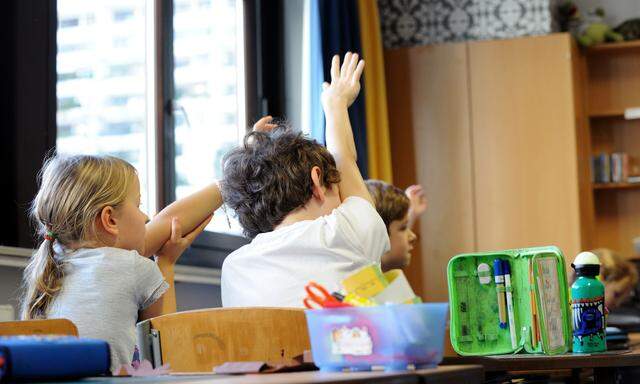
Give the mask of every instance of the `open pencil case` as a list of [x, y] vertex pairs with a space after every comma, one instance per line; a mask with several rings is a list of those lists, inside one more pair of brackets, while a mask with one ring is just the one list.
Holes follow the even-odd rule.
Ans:
[[[566, 269], [563, 255], [557, 247], [550, 246], [458, 255], [451, 259], [447, 268], [450, 308], [450, 335], [452, 346], [458, 354], [468, 356], [519, 353], [543, 353], [551, 355], [565, 353], [570, 349], [571, 335]], [[503, 275], [504, 263], [508, 263], [511, 285], [496, 283], [495, 275]], [[509, 316], [507, 294], [511, 294], [512, 310]], [[502, 306], [504, 315], [499, 314]]]

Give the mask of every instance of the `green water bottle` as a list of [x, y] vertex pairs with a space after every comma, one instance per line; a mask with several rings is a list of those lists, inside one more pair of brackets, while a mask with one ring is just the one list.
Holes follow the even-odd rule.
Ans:
[[604, 286], [596, 277], [600, 272], [600, 262], [597, 256], [590, 252], [582, 252], [577, 256], [572, 265], [577, 277], [571, 287], [573, 330], [573, 353], [589, 353], [606, 351], [605, 325]]

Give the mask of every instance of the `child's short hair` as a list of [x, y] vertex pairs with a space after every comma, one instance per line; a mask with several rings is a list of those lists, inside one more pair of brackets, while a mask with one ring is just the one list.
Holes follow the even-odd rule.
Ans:
[[21, 305], [21, 318], [26, 319], [44, 318], [53, 299], [62, 286], [64, 257], [54, 251], [54, 242], [66, 247], [72, 244], [81, 244], [90, 237], [96, 236], [95, 220], [105, 206], [117, 206], [124, 201], [137, 173], [132, 165], [116, 157], [83, 155], [69, 156], [60, 155], [47, 159], [39, 175], [40, 188], [31, 205], [30, 215], [37, 228], [37, 236], [43, 240], [38, 250], [32, 257], [24, 272], [23, 282], [24, 292]]
[[403, 190], [383, 181], [371, 179], [366, 181], [364, 181], [375, 203], [376, 210], [383, 220], [388, 230], [391, 222], [395, 220], [402, 220], [407, 214], [409, 210], [410, 201]]
[[326, 148], [302, 133], [294, 131], [286, 125], [281, 125], [269, 132], [251, 132], [245, 136], [243, 145], [229, 152], [223, 159], [223, 180], [221, 188], [225, 203], [235, 211], [246, 236], [252, 238], [261, 233], [272, 231], [291, 212], [305, 205], [312, 198], [313, 186], [310, 171], [314, 166], [318, 166], [322, 173], [322, 184], [327, 187], [340, 181], [340, 175], [333, 157]]

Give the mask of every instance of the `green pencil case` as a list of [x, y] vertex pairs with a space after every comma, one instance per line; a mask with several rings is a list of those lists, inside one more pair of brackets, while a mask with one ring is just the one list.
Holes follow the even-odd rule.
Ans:
[[[571, 332], [567, 278], [564, 258], [558, 247], [550, 246], [457, 255], [450, 260], [447, 268], [450, 308], [450, 335], [452, 346], [458, 354], [467, 356], [480, 355], [509, 354], [522, 352], [531, 353], [542, 353], [552, 355], [566, 353], [571, 346]], [[500, 259], [509, 263], [511, 287], [496, 283], [494, 261]], [[503, 295], [505, 315], [507, 322], [506, 327], [500, 327], [499, 294]], [[511, 336], [511, 327], [506, 302], [507, 292], [511, 293], [514, 341]]]

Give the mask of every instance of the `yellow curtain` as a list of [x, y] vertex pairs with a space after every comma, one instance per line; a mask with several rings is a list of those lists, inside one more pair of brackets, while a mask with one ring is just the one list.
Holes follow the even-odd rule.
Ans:
[[384, 62], [379, 15], [376, 0], [358, 0], [358, 6], [360, 26], [362, 55], [366, 63], [364, 74], [364, 81], [366, 116], [366, 128], [369, 177], [393, 183], [392, 175], [391, 152], [390, 147]]

